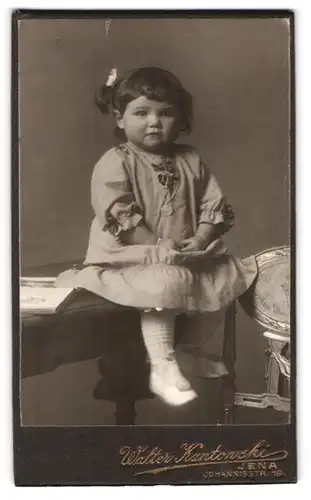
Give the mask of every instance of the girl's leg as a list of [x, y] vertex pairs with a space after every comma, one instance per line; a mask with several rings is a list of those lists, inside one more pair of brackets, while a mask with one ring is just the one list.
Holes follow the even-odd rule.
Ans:
[[144, 341], [149, 357], [151, 365], [151, 389], [166, 402], [173, 405], [178, 405], [183, 404], [197, 397], [190, 384], [181, 373], [174, 356], [175, 313], [164, 311], [159, 312], [153, 311], [142, 313], [141, 320], [142, 333]]

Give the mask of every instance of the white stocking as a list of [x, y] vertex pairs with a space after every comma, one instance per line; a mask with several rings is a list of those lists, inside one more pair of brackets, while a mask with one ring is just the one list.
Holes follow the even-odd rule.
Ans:
[[143, 338], [149, 357], [152, 366], [152, 370], [161, 377], [165, 385], [172, 385], [176, 387], [180, 390], [185, 391], [190, 389], [190, 384], [181, 373], [174, 356], [175, 314], [166, 311], [156, 312], [152, 311], [142, 313], [141, 318], [141, 325]]
[[149, 312], [143, 312], [141, 316], [141, 328], [144, 341], [149, 357], [151, 364], [155, 365], [164, 360], [170, 358], [174, 351], [173, 344], [174, 346], [175, 323], [175, 314], [168, 312], [159, 312], [151, 311]]

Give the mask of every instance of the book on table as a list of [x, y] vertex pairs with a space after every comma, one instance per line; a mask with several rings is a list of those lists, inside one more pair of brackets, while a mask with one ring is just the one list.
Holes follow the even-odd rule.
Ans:
[[52, 277], [20, 277], [20, 310], [22, 313], [43, 314], [53, 314], [65, 308], [77, 294], [79, 288], [68, 288], [56, 287], [55, 284], [56, 278]]

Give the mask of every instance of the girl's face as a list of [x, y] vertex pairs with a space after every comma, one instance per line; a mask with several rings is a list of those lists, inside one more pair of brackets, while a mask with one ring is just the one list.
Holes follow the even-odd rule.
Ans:
[[128, 140], [129, 140], [138, 147], [146, 151], [155, 152], [159, 152], [167, 145], [176, 140], [179, 134], [180, 126], [178, 113], [176, 107], [165, 102], [161, 102], [150, 100], [143, 95], [129, 102], [122, 117], [117, 117], [117, 124], [119, 128], [123, 129]]

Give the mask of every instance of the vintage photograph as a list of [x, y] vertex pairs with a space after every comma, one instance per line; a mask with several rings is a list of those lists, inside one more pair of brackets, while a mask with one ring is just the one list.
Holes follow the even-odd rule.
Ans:
[[287, 11], [193, 12], [183, 14], [148, 12], [19, 11], [13, 15], [12, 109], [13, 139], [12, 159], [13, 311], [15, 482], [19, 485], [170, 484], [294, 482], [296, 477], [295, 404], [295, 197], [293, 14]]
[[51, 16], [44, 18], [20, 17], [17, 24], [18, 68], [18, 140], [20, 272], [19, 394], [21, 426], [183, 426], [288, 424], [291, 420], [290, 382], [291, 366], [291, 182], [293, 170], [290, 145], [292, 93], [291, 84], [290, 20], [284, 16], [230, 16], [176, 17], [137, 15], [102, 15], [95, 17]]

